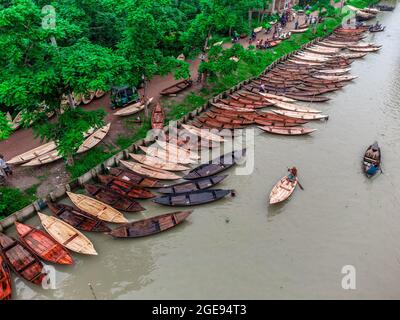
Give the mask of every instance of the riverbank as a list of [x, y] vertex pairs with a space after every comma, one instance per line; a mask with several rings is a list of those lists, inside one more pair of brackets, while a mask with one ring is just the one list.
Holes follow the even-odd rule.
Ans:
[[[400, 46], [398, 18], [400, 13], [396, 10], [393, 14], [379, 14], [378, 20], [388, 28], [382, 33], [369, 35], [365, 41], [384, 45], [378, 53], [372, 53], [352, 64], [351, 74], [360, 77], [340, 91], [329, 94], [330, 101], [312, 106], [331, 116], [328, 122], [314, 123], [319, 132], [313, 136], [296, 138], [273, 136], [257, 131], [255, 138], [255, 168], [250, 176], [230, 176], [219, 187], [236, 189], [237, 196], [217, 203], [197, 207], [186, 223], [161, 235], [129, 241], [113, 240], [103, 235], [89, 234], [99, 254], [96, 258], [77, 255], [75, 267], [57, 267], [56, 290], [45, 290], [34, 288], [21, 281], [16, 281], [17, 299], [94, 299], [88, 285], [89, 281], [98, 299], [371, 299], [396, 299], [399, 295], [400, 228], [398, 211], [400, 192], [395, 183], [400, 171], [398, 160], [400, 153], [399, 139], [400, 67], [398, 56]], [[296, 165], [305, 191], [297, 189], [290, 201], [275, 207], [266, 205], [268, 193], [290, 165]], [[385, 173], [369, 181], [361, 172], [361, 159], [366, 147], [375, 140], [379, 140], [384, 158], [383, 169]], [[356, 269], [356, 290], [344, 290], [341, 285], [343, 277], [342, 268], [348, 264]], [[131, 217], [137, 220], [170, 211], [149, 202], [145, 205], [147, 210]], [[26, 222], [34, 226], [41, 225], [36, 217]]]
[[[84, 108], [88, 110], [103, 109], [107, 112], [106, 122], [111, 122], [112, 126], [109, 134], [101, 144], [88, 152], [76, 157], [74, 166], [66, 166], [62, 161], [36, 168], [28, 168], [18, 167], [10, 180], [11, 188], [16, 187], [15, 191], [10, 189], [6, 191], [20, 194], [20, 200], [16, 205], [6, 204], [2, 217], [14, 213], [7, 208], [23, 208], [23, 204], [32, 199], [32, 195], [27, 195], [23, 190], [34, 187], [37, 191], [36, 197], [43, 197], [53, 190], [55, 185], [64, 185], [82, 175], [114, 155], [125, 149], [134, 142], [144, 138], [150, 128], [150, 121], [145, 119], [142, 124], [137, 124], [132, 121], [138, 116], [136, 115], [122, 119], [112, 115], [113, 111], [108, 107], [110, 104], [108, 95]], [[235, 70], [230, 73], [220, 75], [212, 80], [204, 88], [197, 83], [193, 89], [175, 98], [161, 99], [159, 93], [163, 87], [167, 86], [173, 81], [170, 76], [162, 78], [157, 76], [149, 85], [147, 95], [155, 97], [155, 101], [160, 101], [167, 112], [167, 120], [177, 120], [204, 104], [207, 100], [231, 87], [251, 77], [257, 76], [269, 65], [274, 61], [285, 55], [298, 49], [303, 45], [316, 38], [328, 34], [341, 23], [342, 18], [337, 11], [338, 16], [334, 18], [327, 18], [323, 23], [319, 24], [315, 32], [311, 30], [301, 34], [293, 34], [291, 38], [268, 50], [256, 50], [249, 46], [248, 39], [241, 40], [241, 44], [253, 53], [252, 59], [248, 61], [242, 59]], [[6, 151], [12, 149], [13, 156], [27, 150], [28, 141], [26, 136], [22, 139], [23, 132], [17, 132], [15, 136], [4, 142], [0, 142], [0, 147], [5, 148], [5, 156], [9, 156]], [[192, 78], [196, 80], [199, 58], [191, 62]], [[23, 150], [15, 147], [15, 138], [25, 142], [21, 146]], [[286, 26], [285, 33], [294, 27], [294, 20]], [[263, 34], [258, 37], [265, 39], [273, 36]], [[222, 46], [226, 49], [231, 48], [231, 43], [227, 43]], [[305, 16], [299, 18], [299, 22], [305, 22]], [[33, 147], [41, 144], [35, 139]], [[28, 130], [28, 135], [32, 133]]]

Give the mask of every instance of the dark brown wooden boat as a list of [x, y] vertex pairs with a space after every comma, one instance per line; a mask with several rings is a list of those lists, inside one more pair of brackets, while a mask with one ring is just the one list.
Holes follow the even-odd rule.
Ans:
[[0, 301], [5, 300], [11, 300], [12, 294], [12, 285], [11, 274], [10, 269], [2, 255], [0, 253]]
[[211, 118], [223, 123], [228, 123], [244, 125], [250, 125], [254, 123], [254, 121], [248, 118], [244, 118], [243, 115], [231, 114], [225, 113], [221, 113], [209, 111], [203, 113], [210, 118]]
[[190, 192], [189, 193], [173, 194], [163, 196], [153, 199], [154, 202], [162, 205], [171, 206], [191, 206], [209, 203], [219, 200], [232, 193], [234, 190], [212, 189], [210, 190], [202, 190]]
[[113, 191], [130, 199], [149, 199], [154, 197], [155, 195], [149, 191], [143, 188], [139, 187], [134, 183], [121, 178], [110, 175], [98, 175], [98, 178], [101, 184], [103, 184], [109, 191]]
[[34, 253], [43, 260], [46, 261], [57, 264], [68, 265], [72, 265], [74, 262], [72, 257], [69, 252], [65, 248], [46, 233], [31, 226], [27, 225], [17, 222], [15, 222], [15, 226], [21, 242], [22, 242]]
[[223, 123], [218, 121], [217, 120], [206, 117], [197, 117], [196, 119], [200, 122], [204, 124], [206, 128], [207, 127], [212, 128], [216, 128], [220, 130], [225, 129], [239, 129], [243, 128], [243, 126], [234, 124]]
[[270, 103], [264, 100], [259, 99], [257, 100], [251, 97], [247, 98], [246, 96], [246, 98], [240, 95], [236, 94], [230, 94], [229, 97], [234, 100], [244, 104], [247, 105], [251, 104], [255, 106], [261, 107], [265, 107], [270, 105]]
[[56, 204], [57, 203], [48, 202], [47, 204], [52, 213], [56, 216], [61, 220], [79, 230], [90, 232], [110, 232], [111, 230], [106, 224], [105, 222], [79, 209], [75, 208], [71, 206], [60, 203]]
[[204, 113], [204, 115], [200, 117], [198, 117], [198, 120], [202, 122], [206, 122], [209, 120], [207, 119], [212, 119], [220, 123], [224, 124], [228, 124], [234, 126], [240, 126], [249, 125], [253, 123], [254, 122], [244, 119], [237, 119], [223, 116], [219, 114], [213, 114], [209, 112], [210, 113]]
[[125, 197], [117, 193], [113, 192], [106, 188], [102, 186], [98, 186], [91, 184], [85, 184], [84, 186], [87, 192], [98, 200], [102, 202], [110, 205], [116, 209], [128, 212], [137, 212], [145, 210], [138, 202], [131, 199]]
[[168, 184], [156, 179], [145, 177], [139, 174], [118, 167], [116, 168], [108, 168], [108, 173], [111, 175], [130, 182], [139, 187], [148, 188], [160, 188], [168, 185]]
[[244, 157], [246, 149], [241, 150], [236, 150], [232, 152], [223, 155], [219, 157], [197, 167], [190, 171], [183, 179], [192, 180], [211, 176], [217, 174], [235, 165], [237, 161]]
[[34, 284], [38, 285], [42, 285], [42, 282], [46, 275], [43, 272], [43, 265], [39, 259], [22, 243], [17, 240], [2, 233], [0, 233], [0, 251], [2, 256], [6, 262], [11, 268], [14, 272], [26, 280]]
[[160, 93], [162, 95], [167, 95], [176, 94], [184, 90], [189, 87], [191, 87], [193, 83], [192, 80], [183, 80], [167, 88], [163, 89]]
[[126, 224], [115, 229], [109, 234], [116, 238], [134, 238], [152, 235], [161, 232], [165, 231], [172, 228], [181, 223], [193, 212], [191, 211], [183, 211], [177, 212], [169, 213]]
[[160, 104], [161, 103], [157, 103], [157, 104], [153, 110], [152, 115], [151, 123], [152, 125], [152, 129], [162, 129], [164, 126], [165, 117], [165, 113], [163, 109]]
[[214, 176], [202, 178], [197, 179], [172, 185], [168, 187], [158, 189], [157, 191], [160, 193], [168, 194], [185, 193], [190, 192], [207, 189], [223, 181], [228, 175], [222, 175], [220, 176]]

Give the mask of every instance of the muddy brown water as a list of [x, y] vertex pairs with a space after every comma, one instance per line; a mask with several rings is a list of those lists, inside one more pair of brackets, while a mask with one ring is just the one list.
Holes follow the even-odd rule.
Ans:
[[[213, 204], [196, 207], [187, 222], [167, 232], [155, 236], [133, 240], [114, 240], [105, 235], [88, 234], [100, 255], [96, 257], [73, 255], [77, 263], [71, 267], [56, 267], [56, 290], [45, 290], [29, 284], [14, 276], [14, 293], [16, 299], [94, 299], [88, 284], [91, 282], [96, 299], [252, 299], [285, 298], [290, 299], [313, 298], [321, 299], [336, 298], [341, 299], [400, 298], [400, 191], [398, 187], [400, 147], [400, 36], [400, 11], [398, 7], [394, 12], [379, 14], [379, 20], [388, 27], [385, 32], [371, 35], [369, 39], [384, 46], [381, 50], [353, 63], [351, 73], [360, 77], [339, 92], [329, 95], [333, 98], [327, 103], [314, 105], [330, 115], [329, 121], [310, 124], [318, 130], [310, 137], [290, 138], [269, 135], [255, 130], [255, 168], [251, 175], [237, 176], [234, 170], [227, 171], [231, 175], [219, 187], [236, 189], [238, 195]], [[304, 191], [296, 190], [289, 202], [273, 207], [267, 206], [267, 195], [289, 165], [297, 165]], [[361, 172], [361, 157], [366, 147], [376, 140], [380, 142], [383, 153], [383, 174], [369, 181]], [[343, 290], [341, 284], [343, 276], [341, 271], [346, 264], [356, 268], [356, 290]], [[169, 208], [161, 208], [148, 201], [143, 203], [147, 210], [139, 214], [125, 214], [131, 220], [174, 211]], [[39, 226], [38, 218], [33, 218], [28, 223]]]

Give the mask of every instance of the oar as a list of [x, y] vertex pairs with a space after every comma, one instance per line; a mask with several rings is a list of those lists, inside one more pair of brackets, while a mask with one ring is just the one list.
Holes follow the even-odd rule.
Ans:
[[300, 188], [300, 189], [304, 191], [304, 188], [299, 181], [298, 177], [297, 179], [297, 182]]

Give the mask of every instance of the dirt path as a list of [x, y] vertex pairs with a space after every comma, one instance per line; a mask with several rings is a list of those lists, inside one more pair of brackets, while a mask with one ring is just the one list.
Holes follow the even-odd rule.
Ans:
[[[67, 183], [70, 179], [62, 160], [40, 167], [27, 168], [21, 167], [14, 167], [14, 176], [8, 179], [8, 184], [17, 188], [25, 189], [35, 184], [40, 185], [38, 189], [38, 196], [44, 196], [57, 185]], [[11, 135], [9, 139], [0, 142], [0, 152], [8, 159], [32, 149], [42, 144], [40, 140], [34, 138], [33, 129], [19, 129]], [[114, 110], [110, 109], [110, 100], [108, 94], [100, 98], [95, 100], [91, 103], [82, 107], [87, 110], [94, 110], [102, 108], [106, 111], [107, 115], [105, 119], [106, 123], [111, 122], [111, 129], [104, 143], [114, 143], [119, 136], [131, 134], [124, 124], [124, 118], [118, 117], [113, 115]], [[156, 76], [147, 84], [147, 97], [154, 97], [153, 105], [159, 101], [161, 97], [160, 94], [161, 90], [172, 85], [177, 82], [171, 73], [164, 77]], [[196, 82], [198, 75], [197, 71], [200, 63], [199, 56], [194, 60], [189, 60], [190, 66], [191, 76], [195, 83], [190, 89], [179, 95], [179, 99], [192, 92], [197, 92], [201, 87]], [[272, 39], [273, 31], [268, 34], [261, 32], [257, 34], [257, 39]], [[295, 19], [286, 25], [282, 32], [287, 32], [294, 28]], [[239, 43], [247, 48], [250, 45], [248, 37], [244, 39], [240, 39]], [[299, 25], [305, 23], [305, 15], [299, 18]], [[231, 47], [232, 43], [223, 43], [225, 49]], [[255, 41], [251, 44], [255, 45]]]

